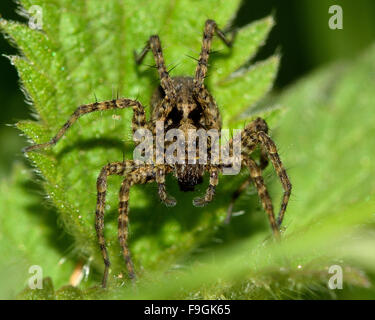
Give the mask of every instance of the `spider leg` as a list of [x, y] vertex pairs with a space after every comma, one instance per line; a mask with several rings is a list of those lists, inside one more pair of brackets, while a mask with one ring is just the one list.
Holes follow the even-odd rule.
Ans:
[[128, 99], [122, 98], [124, 99], [116, 99], [109, 101], [100, 102], [96, 102], [91, 104], [83, 105], [77, 108], [65, 124], [61, 128], [55, 136], [49, 141], [45, 143], [32, 145], [24, 149], [24, 152], [29, 152], [38, 149], [43, 148], [54, 145], [58, 142], [69, 128], [82, 116], [89, 113], [97, 111], [103, 111], [117, 109], [124, 109], [130, 107], [133, 109], [133, 115], [132, 126], [133, 132], [140, 128], [145, 126], [146, 122], [146, 118], [144, 108], [141, 103], [135, 100]]
[[256, 163], [256, 162], [249, 157], [245, 157], [244, 161], [248, 168], [250, 173], [251, 179], [253, 180], [262, 203], [262, 205], [268, 216], [271, 227], [274, 235], [277, 239], [279, 236], [279, 229], [275, 219], [272, 202], [261, 174], [263, 173], [260, 168]]
[[123, 180], [120, 190], [119, 197], [119, 206], [118, 229], [118, 237], [120, 245], [122, 249], [122, 253], [127, 267], [129, 278], [133, 280], [135, 279], [135, 273], [128, 246], [128, 228], [129, 220], [128, 222], [129, 206], [129, 194], [131, 186], [138, 184], [143, 184], [155, 181], [155, 169], [151, 166], [145, 166], [147, 167], [142, 167], [130, 172], [128, 176]]
[[[232, 195], [231, 201], [228, 207], [227, 212], [227, 216], [225, 222], [227, 224], [229, 224], [232, 214], [235, 201], [237, 200], [242, 193], [249, 186], [251, 182], [251, 177], [250, 179], [246, 179]], [[262, 171], [267, 167], [268, 163], [268, 159], [266, 151], [263, 146], [261, 149], [260, 162], [259, 166]]]
[[131, 181], [125, 179], [121, 185], [119, 196], [119, 206], [118, 229], [118, 237], [120, 245], [122, 249], [122, 253], [128, 270], [128, 275], [131, 280], [135, 279], [134, 267], [131, 258], [129, 249], [127, 244], [128, 236], [128, 222], [129, 224], [128, 216], [129, 208], [128, 210], [129, 193], [131, 185]]
[[169, 75], [168, 71], [166, 68], [165, 64], [160, 40], [158, 35], [152, 35], [149, 39], [146, 45], [138, 56], [134, 51], [136, 64], [140, 64], [142, 62], [148, 51], [152, 51], [160, 79], [160, 83], [165, 93], [168, 98], [173, 99], [176, 97], [176, 92], [174, 87], [173, 82]]
[[156, 168], [156, 181], [158, 184], [158, 193], [161, 200], [166, 206], [171, 207], [175, 206], [176, 204], [176, 199], [168, 194], [166, 190], [165, 181], [165, 171], [164, 166], [163, 166]]
[[107, 177], [111, 175], [123, 175], [126, 169], [134, 167], [133, 161], [128, 161], [124, 162], [116, 162], [110, 163], [103, 167], [98, 177], [97, 182], [97, 199], [96, 216], [95, 223], [96, 231], [105, 267], [102, 283], [102, 288], [106, 287], [108, 275], [110, 264], [108, 253], [106, 247], [104, 235], [104, 214], [106, 197], [107, 185]]
[[197, 95], [204, 87], [204, 79], [205, 79], [208, 67], [208, 63], [211, 46], [213, 37], [215, 32], [221, 40], [230, 48], [233, 39], [229, 40], [226, 37], [223, 31], [218, 28], [216, 22], [212, 20], [207, 20], [205, 23], [202, 46], [200, 55], [195, 73], [194, 84]]
[[263, 146], [261, 146], [261, 150], [260, 157], [259, 165], [262, 171], [267, 167], [269, 162], [267, 154], [267, 152]]
[[259, 140], [264, 147], [268, 154], [270, 159], [281, 182], [284, 192], [282, 201], [280, 209], [277, 220], [277, 223], [279, 227], [281, 226], [291, 193], [292, 185], [287, 174], [285, 169], [278, 154], [276, 146], [272, 139], [263, 131], [259, 131], [258, 134]]
[[211, 202], [215, 194], [215, 189], [219, 182], [218, 177], [219, 170], [218, 168], [214, 166], [210, 166], [209, 168], [210, 176], [209, 185], [204, 196], [202, 197], [198, 197], [193, 200], [193, 205], [197, 207], [202, 207], [206, 205], [210, 202]]

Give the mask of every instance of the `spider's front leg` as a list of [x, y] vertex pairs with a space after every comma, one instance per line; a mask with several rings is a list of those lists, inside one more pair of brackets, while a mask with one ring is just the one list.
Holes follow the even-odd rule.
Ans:
[[97, 182], [97, 199], [96, 216], [95, 223], [96, 231], [105, 267], [102, 283], [102, 288], [106, 287], [108, 275], [110, 264], [110, 262], [105, 242], [104, 233], [104, 214], [106, 198], [107, 184], [107, 180], [108, 176], [113, 175], [122, 175], [127, 171], [125, 170], [130, 170], [135, 167], [134, 161], [127, 161], [125, 162], [116, 162], [110, 163], [103, 167], [98, 177]]
[[202, 207], [206, 205], [210, 202], [211, 202], [215, 194], [215, 190], [217, 185], [219, 181], [218, 177], [219, 171], [218, 167], [214, 166], [208, 166], [208, 170], [210, 174], [209, 186], [208, 187], [204, 196], [202, 197], [198, 197], [193, 200], [193, 205], [197, 207]]
[[135, 60], [138, 65], [142, 62], [146, 55], [150, 49], [152, 51], [160, 79], [160, 84], [164, 91], [167, 98], [172, 99], [176, 99], [176, 92], [171, 78], [165, 65], [162, 49], [160, 40], [158, 35], [152, 35], [139, 55], [134, 51]]
[[193, 89], [195, 98], [203, 108], [203, 112], [206, 124], [209, 128], [220, 130], [221, 128], [221, 118], [215, 101], [204, 85], [204, 81], [208, 70], [208, 64], [211, 47], [214, 34], [216, 33], [221, 40], [229, 47], [231, 47], [235, 33], [232, 34], [232, 38], [229, 40], [226, 36], [223, 31], [219, 29], [215, 21], [211, 20], [206, 20], [203, 36], [202, 46], [195, 73], [194, 82], [194, 87]]
[[120, 99], [116, 99], [109, 101], [100, 102], [96, 102], [92, 104], [83, 105], [77, 108], [68, 120], [51, 140], [45, 143], [40, 144], [36, 144], [25, 148], [23, 152], [29, 152], [38, 149], [43, 148], [54, 145], [58, 142], [69, 128], [82, 116], [89, 113], [97, 111], [103, 111], [117, 109], [123, 109], [131, 107], [133, 110], [133, 117], [132, 126], [133, 132], [140, 128], [144, 127], [146, 123], [146, 118], [144, 108], [141, 103], [135, 100], [127, 99], [124, 98]]
[[202, 95], [200, 94], [204, 87], [204, 81], [208, 68], [208, 63], [213, 37], [215, 32], [221, 40], [229, 47], [231, 47], [233, 39], [229, 40], [225, 35], [223, 31], [219, 29], [215, 21], [211, 20], [207, 20], [205, 24], [201, 51], [198, 62], [198, 65], [195, 72], [194, 84], [195, 90], [197, 95]]

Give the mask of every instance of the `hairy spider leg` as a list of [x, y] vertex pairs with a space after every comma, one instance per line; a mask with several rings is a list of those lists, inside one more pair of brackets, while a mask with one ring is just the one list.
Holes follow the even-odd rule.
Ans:
[[69, 128], [82, 116], [89, 113], [97, 111], [103, 111], [117, 109], [123, 109], [131, 107], [133, 110], [133, 115], [132, 126], [133, 132], [140, 128], [144, 127], [146, 124], [146, 117], [144, 108], [141, 103], [135, 100], [128, 99], [122, 98], [124, 99], [117, 99], [109, 101], [97, 102], [91, 104], [83, 105], [77, 108], [65, 124], [61, 128], [55, 136], [49, 141], [45, 143], [32, 145], [25, 148], [23, 152], [29, 152], [34, 150], [51, 146], [55, 145], [62, 137]]
[[97, 201], [96, 212], [95, 227], [100, 248], [104, 262], [105, 268], [102, 281], [102, 287], [106, 287], [110, 264], [110, 262], [106, 246], [104, 235], [104, 215], [106, 198], [107, 186], [107, 180], [108, 176], [113, 175], [124, 175], [126, 167], [133, 167], [134, 165], [133, 161], [128, 161], [124, 162], [116, 162], [110, 163], [104, 166], [101, 171], [97, 179]]
[[193, 200], [193, 202], [194, 206], [198, 207], [202, 207], [206, 205], [210, 202], [211, 202], [215, 194], [215, 189], [219, 182], [218, 176], [219, 172], [219, 169], [215, 166], [209, 166], [206, 170], [208, 169], [210, 176], [209, 184], [206, 191], [205, 195], [202, 197], [198, 197]]
[[123, 181], [120, 189], [119, 196], [119, 206], [118, 229], [118, 237], [120, 245], [122, 249], [122, 253], [127, 267], [128, 275], [130, 279], [134, 280], [136, 276], [135, 275], [133, 263], [131, 258], [130, 253], [128, 246], [128, 242], [129, 208], [129, 196], [130, 190], [133, 185], [140, 184], [150, 183], [155, 181], [156, 175], [155, 167], [151, 165], [146, 165], [146, 166], [136, 169], [130, 172]]
[[[250, 177], [245, 180], [242, 183], [238, 188], [232, 195], [230, 203], [227, 210], [227, 215], [225, 221], [226, 224], [229, 224], [233, 211], [234, 205], [236, 201], [247, 188], [250, 184], [252, 181]], [[261, 148], [261, 152], [260, 157], [259, 166], [262, 171], [267, 167], [269, 162], [266, 151], [262, 145]]]
[[292, 185], [284, 167], [277, 151], [276, 145], [272, 140], [266, 133], [262, 131], [258, 133], [259, 140], [262, 144], [266, 150], [272, 163], [277, 174], [281, 182], [284, 192], [281, 205], [278, 216], [277, 221], [278, 227], [280, 227], [282, 223], [286, 209], [288, 204], [292, 189]]
[[219, 29], [215, 21], [211, 20], [207, 20], [205, 23], [202, 46], [201, 51], [195, 73], [194, 84], [197, 95], [200, 95], [200, 91], [204, 88], [204, 81], [208, 68], [208, 63], [213, 37], [215, 32], [223, 42], [229, 47], [231, 47], [233, 39], [227, 39], [223, 31]]
[[[260, 118], [258, 118], [247, 125], [242, 132], [242, 157], [244, 162], [249, 169], [251, 178], [253, 180], [256, 187], [264, 209], [268, 215], [271, 226], [274, 234], [278, 237], [279, 231], [290, 196], [292, 187], [291, 183], [284, 167], [278, 154], [276, 146], [272, 139], [267, 135], [268, 127], [265, 121]], [[275, 220], [272, 203], [261, 174], [262, 168], [258, 166], [254, 160], [250, 158], [250, 154], [254, 151], [257, 145], [261, 146], [263, 157], [267, 154], [271, 161], [284, 189], [284, 193], [278, 217], [276, 223]], [[267, 164], [266, 160], [262, 159], [261, 162], [261, 166]]]
[[152, 35], [139, 55], [135, 54], [135, 60], [138, 65], [142, 62], [149, 50], [151, 50], [153, 54], [157, 69], [159, 74], [161, 87], [162, 87], [167, 97], [175, 99], [176, 97], [176, 91], [173, 85], [173, 82], [170, 76], [166, 67], [162, 50], [160, 39], [158, 35]]

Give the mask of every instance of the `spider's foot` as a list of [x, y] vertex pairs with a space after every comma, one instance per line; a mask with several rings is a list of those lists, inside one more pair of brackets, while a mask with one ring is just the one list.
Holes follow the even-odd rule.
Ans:
[[107, 283], [109, 271], [109, 265], [105, 265], [105, 268], [102, 280], [102, 284], [101, 286], [104, 290], [107, 286]]
[[211, 200], [208, 200], [204, 197], [196, 197], [193, 201], [193, 205], [196, 207], [203, 207], [207, 205], [210, 201]]
[[52, 146], [53, 145], [57, 142], [53, 141], [50, 141], [50, 142], [40, 144], [36, 144], [29, 146], [26, 147], [22, 149], [23, 154], [24, 153], [28, 153], [35, 150], [41, 149]]
[[164, 183], [160, 183], [158, 187], [158, 192], [160, 200], [168, 207], [172, 207], [176, 205], [177, 202], [175, 198], [171, 196], [166, 192], [166, 188]]
[[25, 146], [22, 150], [22, 153], [28, 153], [29, 151], [30, 146], [26, 147]]
[[169, 196], [164, 199], [162, 199], [162, 202], [168, 207], [173, 207], [175, 206], [177, 202], [175, 198], [171, 196]]
[[28, 153], [35, 150], [40, 148], [39, 145], [30, 145], [32, 146], [28, 146], [22, 149], [22, 153]]

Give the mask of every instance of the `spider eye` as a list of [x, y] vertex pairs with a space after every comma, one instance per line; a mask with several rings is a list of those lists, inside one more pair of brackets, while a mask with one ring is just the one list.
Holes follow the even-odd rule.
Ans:
[[182, 111], [178, 110], [177, 108], [173, 108], [171, 112], [169, 113], [168, 118], [171, 119], [174, 125], [179, 125], [180, 122], [183, 117]]
[[201, 118], [202, 114], [202, 109], [200, 105], [198, 104], [197, 103], [197, 107], [190, 112], [188, 116], [188, 118], [192, 120], [194, 124], [198, 125]]

